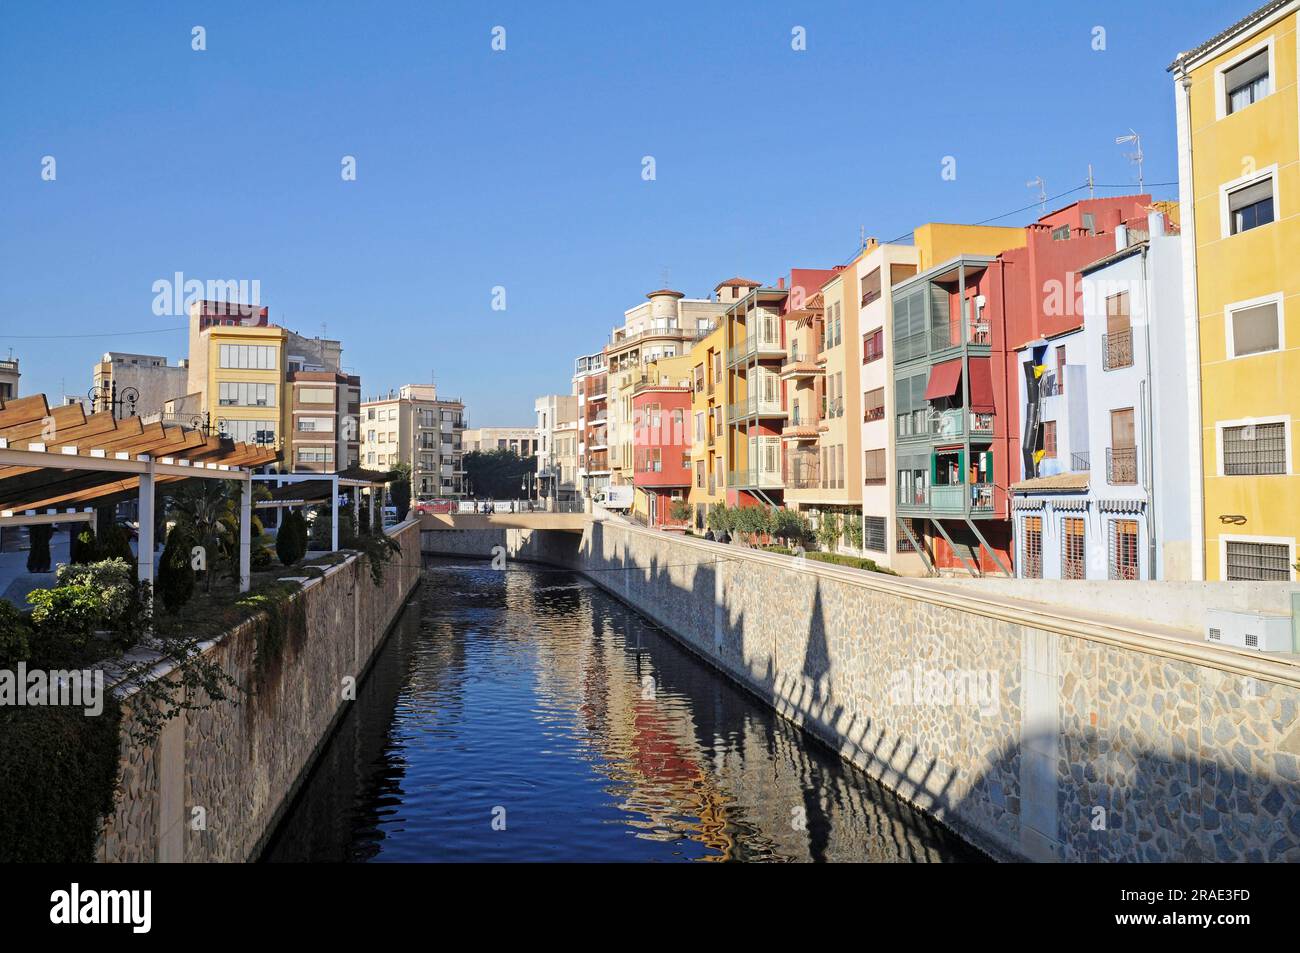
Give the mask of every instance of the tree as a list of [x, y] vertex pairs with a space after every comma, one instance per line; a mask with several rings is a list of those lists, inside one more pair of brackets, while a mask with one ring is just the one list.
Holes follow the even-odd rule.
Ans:
[[411, 487], [410, 479], [411, 467], [409, 463], [400, 462], [393, 469], [391, 473], [395, 475], [388, 485], [388, 493], [390, 502], [396, 511], [397, 518], [401, 520], [405, 518], [410, 509]]
[[205, 591], [210, 593], [221, 548], [221, 538], [226, 522], [231, 522], [231, 503], [223, 480], [197, 479], [188, 484], [176, 493], [171, 500], [173, 517], [191, 539], [205, 550], [206, 569], [204, 575]]
[[670, 506], [670, 515], [672, 519], [678, 522], [688, 522], [692, 513], [692, 509], [689, 503], [684, 500], [673, 500]]
[[283, 566], [291, 567], [301, 559], [306, 552], [307, 530], [305, 521], [301, 513], [295, 511], [286, 513], [283, 518], [275, 540], [276, 555]]
[[817, 537], [820, 543], [828, 550], [834, 552], [842, 534], [842, 528], [839, 514], [832, 512], [822, 512], [819, 517], [817, 532]]
[[53, 528], [47, 524], [30, 526], [28, 530], [30, 547], [26, 565], [27, 571], [33, 573], [48, 573], [51, 568], [50, 541]]
[[854, 513], [847, 516], [846, 526], [849, 545], [855, 549], [861, 551], [864, 539], [864, 530], [861, 514]]
[[89, 522], [85, 524], [75, 524], [71, 534], [70, 545], [70, 561], [76, 564], [83, 564], [95, 561], [98, 550], [98, 546], [94, 528]]
[[182, 526], [178, 524], [169, 532], [160, 561], [157, 590], [166, 611], [174, 614], [191, 598], [195, 585], [195, 578], [191, 560], [192, 541]]
[[472, 451], [464, 455], [463, 462], [470, 491], [474, 496], [498, 499], [511, 499], [520, 496], [531, 483], [533, 475], [536, 471], [536, 457], [523, 458], [510, 449], [496, 449], [488, 451]]

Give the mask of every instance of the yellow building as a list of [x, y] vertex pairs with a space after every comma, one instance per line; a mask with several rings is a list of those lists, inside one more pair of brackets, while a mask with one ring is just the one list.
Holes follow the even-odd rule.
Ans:
[[693, 521], [696, 530], [703, 530], [709, 507], [725, 502], [726, 455], [724, 449], [726, 437], [726, 380], [725, 376], [726, 326], [722, 324], [697, 343], [690, 353], [692, 389], [692, 456], [693, 480], [688, 499], [693, 511]]
[[201, 301], [191, 305], [190, 322], [188, 396], [186, 406], [210, 417], [210, 426], [221, 425], [222, 431], [237, 441], [283, 446], [291, 411], [286, 395], [286, 330], [268, 323], [264, 307], [247, 314], [234, 312], [225, 302]]
[[1189, 336], [1199, 343], [1199, 354], [1190, 358], [1189, 377], [1201, 385], [1192, 388], [1188, 412], [1200, 420], [1199, 463], [1188, 469], [1193, 511], [1202, 517], [1193, 534], [1203, 538], [1205, 579], [1294, 580], [1297, 538], [1300, 534], [1300, 478], [1296, 463], [1294, 423], [1300, 412], [1300, 182], [1300, 103], [1297, 96], [1297, 16], [1300, 0], [1274, 0], [1194, 50], [1181, 54], [1172, 65], [1177, 107], [1181, 217], [1184, 229], [1184, 300]]

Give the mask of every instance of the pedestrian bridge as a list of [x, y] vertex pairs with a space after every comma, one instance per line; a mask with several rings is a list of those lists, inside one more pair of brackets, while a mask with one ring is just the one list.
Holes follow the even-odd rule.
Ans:
[[469, 513], [441, 514], [423, 514], [419, 516], [422, 531], [474, 530], [495, 529], [524, 529], [561, 531], [582, 534], [594, 518], [590, 514], [580, 513], [526, 512], [498, 512], [489, 514]]

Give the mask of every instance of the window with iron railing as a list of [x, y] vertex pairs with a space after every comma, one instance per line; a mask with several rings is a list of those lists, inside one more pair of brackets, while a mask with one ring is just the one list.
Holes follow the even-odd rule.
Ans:
[[879, 388], [863, 393], [863, 422], [870, 422], [883, 419], [885, 415], [884, 388]]
[[1271, 475], [1287, 473], [1286, 426], [1283, 421], [1227, 427], [1222, 428], [1223, 475]]
[[1224, 544], [1225, 576], [1226, 580], [1269, 581], [1289, 581], [1292, 577], [1291, 554], [1289, 545], [1246, 541], [1227, 540]]
[[883, 327], [867, 333], [863, 337], [863, 364], [868, 364], [883, 357], [883, 344], [884, 340]]
[[1021, 574], [1022, 578], [1042, 579], [1042, 518], [1038, 516], [1026, 516], [1023, 520]]
[[1108, 577], [1114, 580], [1136, 580], [1140, 578], [1139, 566], [1138, 525], [1136, 520], [1111, 520], [1109, 527], [1108, 552]]
[[1085, 522], [1080, 518], [1065, 518], [1062, 520], [1061, 549], [1062, 563], [1061, 578], [1068, 580], [1085, 579], [1086, 572]]

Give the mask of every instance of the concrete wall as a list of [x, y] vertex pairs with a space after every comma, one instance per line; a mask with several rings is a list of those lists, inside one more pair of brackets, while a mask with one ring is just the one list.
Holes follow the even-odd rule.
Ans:
[[382, 585], [375, 586], [365, 565], [355, 556], [305, 584], [295, 598], [304, 601], [307, 632], [300, 645], [289, 644], [261, 682], [254, 681], [255, 623], [245, 623], [214, 643], [207, 651], [249, 694], [236, 706], [223, 702], [206, 711], [183, 713], [167, 723], [155, 744], [146, 748], [131, 744], [128, 732], [133, 716], [128, 699], [123, 718], [121, 775], [116, 810], [104, 823], [97, 852], [99, 861], [254, 861], [342, 710], [344, 677], [360, 678], [419, 579], [418, 524], [412, 521], [390, 529], [404, 550], [386, 565]]
[[998, 857], [1073, 861], [1300, 860], [1300, 664], [1137, 630], [1142, 617], [1112, 625], [997, 596], [826, 565], [599, 521], [583, 535], [521, 529], [424, 532], [424, 551], [487, 557], [501, 545], [513, 556], [574, 568], [659, 623], [707, 661], [904, 797]]

